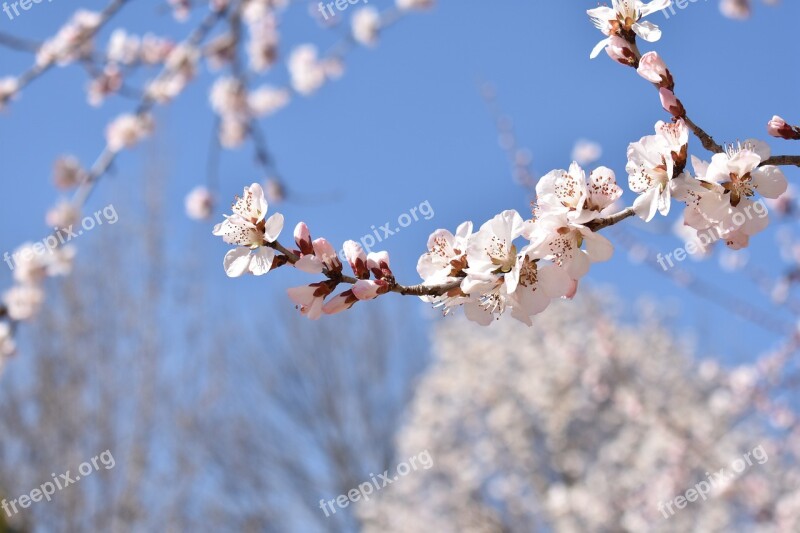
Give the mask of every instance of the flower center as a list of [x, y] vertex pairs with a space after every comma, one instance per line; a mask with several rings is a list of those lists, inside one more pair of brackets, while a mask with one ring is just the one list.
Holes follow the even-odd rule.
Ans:
[[496, 236], [493, 236], [490, 245], [484, 250], [490, 258], [492, 264], [498, 266], [496, 273], [507, 273], [511, 271], [516, 261], [516, 246], [512, 244], [509, 250], [505, 239], [500, 239]]
[[731, 181], [721, 185], [726, 191], [730, 192], [730, 202], [733, 207], [736, 207], [740, 202], [743, 197], [752, 197], [755, 193], [752, 181], [752, 175], [748, 173], [742, 176], [732, 173], [729, 174]]

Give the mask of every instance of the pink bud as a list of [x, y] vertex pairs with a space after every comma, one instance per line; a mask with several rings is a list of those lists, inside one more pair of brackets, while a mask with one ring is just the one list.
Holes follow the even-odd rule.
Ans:
[[342, 265], [332, 245], [325, 238], [319, 238], [313, 241], [313, 247], [314, 253], [319, 260], [321, 260], [329, 271], [341, 271]]
[[794, 127], [787, 123], [785, 120], [778, 116], [774, 116], [768, 124], [768, 133], [774, 137], [790, 140], [796, 140], [800, 139], [800, 128]]
[[343, 248], [346, 257], [356, 277], [360, 279], [364, 279], [369, 278], [369, 271], [367, 267], [367, 256], [361, 246], [354, 241], [349, 240], [344, 243]]
[[610, 37], [605, 49], [606, 53], [614, 60], [626, 66], [632, 66], [636, 64], [636, 54], [628, 41], [616, 35]]
[[289, 296], [292, 300], [299, 308], [302, 314], [313, 320], [320, 318], [322, 311], [324, 299], [327, 295], [331, 293], [336, 284], [329, 281], [324, 281], [305, 286], [289, 288], [287, 291]]
[[351, 289], [341, 293], [328, 301], [322, 308], [322, 312], [329, 315], [341, 312], [351, 308], [358, 300]]
[[377, 279], [382, 279], [393, 275], [389, 266], [389, 257], [388, 252], [385, 251], [381, 252], [372, 252], [367, 255], [367, 266], [369, 269]]
[[315, 292], [316, 292], [318, 287], [311, 285], [289, 288], [287, 291], [289, 297], [294, 303], [300, 306], [308, 305], [313, 301]]
[[667, 88], [662, 87], [659, 91], [661, 101], [663, 108], [675, 117], [680, 118], [685, 117], [685, 109], [679, 99], [675, 95], [673, 91]]
[[295, 241], [300, 250], [303, 255], [313, 254], [314, 251], [308, 226], [303, 222], [299, 222], [294, 231], [294, 235]]
[[651, 51], [643, 55], [639, 63], [637, 70], [639, 75], [648, 81], [671, 90], [674, 88], [674, 83], [671, 75], [664, 62], [656, 52]]
[[360, 300], [370, 300], [375, 298], [381, 294], [388, 292], [389, 286], [384, 280], [360, 280], [353, 286], [352, 291], [356, 298]]

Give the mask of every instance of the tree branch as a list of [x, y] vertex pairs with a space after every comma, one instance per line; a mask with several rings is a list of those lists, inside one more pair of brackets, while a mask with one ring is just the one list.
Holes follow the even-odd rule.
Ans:
[[771, 157], [763, 161], [760, 166], [768, 165], [785, 166], [795, 166], [800, 167], [800, 156], [779, 155]]
[[725, 151], [722, 146], [715, 142], [713, 138], [699, 126], [695, 123], [685, 114], [682, 118], [687, 125], [701, 142], [704, 148], [715, 153], [721, 153]]

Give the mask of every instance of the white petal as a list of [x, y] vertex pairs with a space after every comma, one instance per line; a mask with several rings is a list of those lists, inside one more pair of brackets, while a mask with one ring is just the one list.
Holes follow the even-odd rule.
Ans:
[[549, 305], [551, 298], [540, 289], [534, 290], [524, 287], [514, 295], [514, 301], [511, 313], [512, 317], [530, 326], [532, 324], [530, 317], [544, 311]]
[[509, 294], [514, 292], [517, 288], [519, 281], [520, 270], [518, 265], [522, 262], [522, 259], [518, 258], [517, 263], [511, 271], [504, 275], [504, 280], [506, 289]]
[[731, 157], [728, 163], [728, 169], [729, 173], [732, 172], [740, 176], [743, 176], [757, 168], [762, 159], [755, 151], [748, 150], [744, 150]]
[[268, 205], [262, 186], [258, 183], [253, 183], [249, 189], [253, 196], [253, 202], [251, 215], [261, 220], [266, 216], [268, 209]]
[[283, 215], [279, 213], [275, 213], [265, 222], [265, 235], [267, 242], [273, 242], [277, 240], [284, 226], [284, 219]]
[[224, 268], [228, 277], [238, 277], [248, 272], [250, 265], [251, 258], [249, 248], [239, 247], [229, 251], [225, 256], [224, 261]]
[[757, 139], [747, 139], [744, 143], [745, 145], [749, 145], [756, 154], [760, 157], [762, 161], [768, 159], [771, 155], [771, 149], [769, 145], [765, 142]]
[[296, 304], [300, 306], [306, 306], [310, 305], [314, 298], [314, 294], [316, 290], [316, 287], [307, 285], [305, 286], [294, 287], [287, 289], [287, 293], [290, 299]]
[[575, 279], [579, 279], [585, 275], [589, 270], [591, 262], [587, 254], [582, 250], [576, 250], [573, 256], [570, 260], [565, 262], [564, 267], [570, 278]]
[[258, 276], [266, 274], [271, 269], [275, 253], [273, 249], [266, 247], [261, 247], [252, 255], [250, 265], [250, 270], [254, 275]]
[[587, 14], [593, 19], [597, 19], [599, 21], [607, 21], [612, 20], [616, 17], [616, 13], [611, 7], [605, 6], [598, 6], [598, 7], [587, 10]]
[[731, 218], [733, 222], [744, 220], [740, 229], [744, 234], [750, 236], [759, 233], [767, 228], [769, 224], [769, 217], [765, 215], [763, 216], [758, 216], [757, 210], [753, 208], [754, 201], [744, 200], [737, 207], [737, 211], [741, 214], [743, 218], [736, 216]]
[[698, 179], [704, 179], [709, 165], [709, 163], [700, 159], [693, 155], [691, 157], [693, 168]]
[[669, 213], [671, 205], [671, 188], [668, 186], [658, 194], [658, 210], [662, 216], [667, 216]]
[[304, 272], [311, 274], [320, 274], [323, 270], [323, 262], [313, 255], [305, 255], [293, 265], [298, 269]]
[[646, 222], [649, 222], [654, 217], [658, 207], [659, 196], [657, 188], [651, 188], [636, 198], [633, 204], [633, 208], [635, 213]]
[[[471, 221], [467, 221], [458, 226], [456, 233], [456, 237], [464, 239], [468, 238], [472, 234], [473, 228], [473, 224]], [[464, 250], [461, 251], [464, 252]]]
[[587, 253], [592, 262], [601, 262], [609, 260], [612, 257], [614, 248], [611, 242], [605, 237], [599, 234], [588, 231], [583, 235]]
[[596, 58], [605, 47], [609, 44], [611, 40], [610, 38], [606, 38], [597, 43], [597, 44], [593, 49], [590, 54], [590, 58], [592, 59]]
[[657, 42], [661, 37], [662, 33], [658, 26], [648, 21], [634, 23], [632, 27], [633, 31], [643, 39], [649, 42]]
[[662, 10], [670, 6], [673, 0], [654, 0], [641, 6], [640, 11], [641, 17], [645, 17], [651, 14]]
[[559, 298], [567, 295], [571, 290], [573, 286], [573, 281], [563, 269], [553, 265], [548, 265], [538, 269], [538, 284], [539, 288], [552, 298]]
[[323, 312], [324, 298], [318, 297], [312, 301], [311, 305], [304, 310], [307, 317], [311, 320], [317, 320], [321, 317]]
[[486, 326], [492, 323], [494, 317], [476, 302], [469, 302], [463, 306], [466, 318], [481, 325]]
[[777, 166], [765, 166], [752, 172], [753, 182], [758, 192], [766, 198], [775, 199], [786, 192], [788, 185], [787, 180], [783, 172]]

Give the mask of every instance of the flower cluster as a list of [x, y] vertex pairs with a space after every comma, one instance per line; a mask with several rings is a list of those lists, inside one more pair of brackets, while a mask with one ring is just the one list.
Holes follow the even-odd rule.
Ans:
[[109, 124], [106, 130], [106, 140], [108, 148], [113, 152], [117, 152], [127, 148], [131, 148], [140, 142], [152, 133], [154, 127], [152, 117], [147, 114], [122, 114]]
[[633, 51], [630, 46], [636, 35], [649, 42], [658, 41], [661, 37], [661, 31], [658, 26], [648, 21], [641, 21], [644, 17], [667, 8], [671, 5], [671, 0], [654, 0], [648, 3], [638, 0], [613, 0], [612, 7], [602, 6], [587, 11], [595, 26], [607, 37], [599, 42], [591, 52], [590, 57], [595, 58], [604, 48], [613, 59], [626, 63], [632, 57]]
[[[546, 309], [553, 299], [574, 297], [580, 280], [595, 262], [607, 261], [613, 255], [613, 244], [597, 232], [634, 214], [649, 222], [657, 213], [667, 216], [673, 199], [685, 203], [684, 222], [687, 230], [706, 231], [713, 229], [733, 250], [747, 246], [750, 236], [764, 230], [770, 219], [754, 205], [756, 193], [765, 198], [776, 199], [788, 189], [784, 174], [775, 166], [761, 164], [771, 157], [767, 145], [753, 139], [714, 156], [709, 164], [693, 157], [695, 176], [687, 171], [689, 130], [683, 118], [667, 123], [658, 121], [654, 133], [628, 145], [626, 168], [630, 190], [638, 194], [631, 207], [615, 212], [615, 207], [623, 194], [612, 169], [601, 166], [587, 174], [577, 162], [565, 169], [554, 170], [541, 177], [536, 186], [536, 201], [529, 220], [514, 210], [504, 210], [475, 231], [472, 221], [461, 224], [454, 232], [439, 228], [429, 237], [427, 249], [416, 264], [423, 283], [413, 287], [398, 285], [390, 269], [388, 253], [367, 254], [353, 241], [346, 242], [342, 251], [355, 277], [342, 274], [342, 262], [327, 239], [311, 240], [307, 226], [301, 222], [295, 231], [296, 250], [286, 250], [277, 241], [284, 220], [277, 214], [266, 220], [267, 203], [262, 186], [253, 183], [233, 206], [233, 215], [216, 227], [213, 233], [240, 247], [227, 253], [223, 266], [230, 277], [248, 273], [260, 275], [287, 263], [307, 273], [322, 274], [328, 279], [288, 291], [291, 298], [310, 319], [347, 310], [360, 300], [369, 300], [389, 292], [416, 295], [447, 313], [460, 306], [469, 319], [485, 326], [506, 312], [530, 326], [532, 317]], [[343, 282], [354, 286], [327, 300]]]
[[[360, 300], [370, 300], [390, 291], [421, 296], [424, 300], [444, 308], [444, 313], [461, 306], [470, 319], [485, 325], [508, 310], [512, 316], [528, 324], [532, 316], [544, 310], [554, 298], [574, 296], [580, 278], [587, 273], [592, 262], [609, 260], [612, 252], [611, 243], [588, 227], [623, 194], [610, 168], [598, 167], [587, 179], [583, 170], [575, 162], [568, 171], [553, 171], [541, 180], [537, 189], [539, 200], [531, 219], [525, 220], [514, 210], [503, 211], [474, 232], [472, 222], [463, 223], [454, 235], [446, 230], [438, 230], [430, 237], [427, 252], [421, 256], [417, 267], [424, 283], [415, 287], [403, 287], [395, 281], [387, 252], [367, 254], [355, 241], [344, 242], [343, 253], [353, 272], [353, 277], [343, 275], [342, 262], [331, 244], [324, 238], [312, 240], [307, 226], [301, 222], [294, 231], [296, 250], [288, 250], [277, 242], [284, 218], [277, 214], [265, 220], [268, 206], [262, 186], [252, 184], [233, 205], [233, 214], [214, 228], [214, 234], [237, 247], [225, 256], [224, 267], [230, 277], [246, 274], [262, 275], [287, 263], [306, 273], [326, 275], [326, 280], [290, 290], [289, 295], [304, 315], [314, 319], [348, 309]], [[342, 282], [352, 287], [326, 301]]]
[[38, 51], [36, 59], [38, 65], [45, 67], [53, 63], [57, 63], [62, 66], [75, 61], [91, 53], [92, 48], [91, 37], [98, 29], [102, 21], [101, 13], [83, 10], [78, 10], [68, 22], [58, 32], [54, 37], [44, 42]]
[[66, 275], [70, 273], [75, 252], [74, 248], [70, 246], [64, 246], [51, 250], [46, 249], [42, 243], [25, 243], [12, 254], [8, 260], [13, 266], [13, 275], [16, 285], [4, 293], [3, 300], [8, 315], [12, 320], [19, 321], [29, 320], [34, 317], [40, 309], [44, 299], [42, 284], [46, 278]]
[[728, 148], [725, 153], [714, 154], [710, 163], [692, 158], [696, 177], [685, 174], [676, 179], [675, 198], [687, 203], [684, 215], [685, 224], [699, 231], [713, 229], [731, 248], [738, 249], [748, 245], [749, 237], [763, 231], [770, 221], [767, 216], [753, 216], [758, 211], [753, 204], [756, 193], [765, 198], [776, 199], [786, 191], [788, 184], [782, 171], [775, 166], [760, 164], [770, 156], [770, 148], [763, 142], [752, 140]]
[[[224, 230], [219, 225], [214, 233], [243, 248], [229, 252], [224, 263], [229, 275], [236, 276], [249, 272], [259, 275], [286, 263], [306, 272], [325, 275], [325, 280], [288, 291], [302, 313], [312, 318], [348, 309], [357, 302], [391, 292], [418, 296], [447, 313], [460, 306], [471, 321], [486, 325], [506, 312], [527, 325], [555, 299], [573, 297], [592, 263], [610, 260], [614, 246], [598, 231], [634, 215], [649, 223], [657, 214], [668, 216], [673, 199], [685, 204], [681, 234], [713, 230], [733, 250], [748, 246], [749, 237], [763, 230], [769, 222], [765, 211], [756, 208], [757, 195], [774, 201], [788, 189], [785, 175], [771, 163], [769, 149], [762, 141], [750, 140], [724, 150], [686, 116], [686, 109], [674, 93], [675, 79], [656, 51], [641, 55], [636, 45], [637, 36], [654, 43], [662, 35], [658, 28], [642, 18], [670, 6], [671, 0], [613, 0], [613, 7], [600, 7], [587, 11], [592, 21], [606, 36], [591, 53], [594, 58], [604, 47], [612, 58], [637, 70], [638, 74], [657, 88], [663, 106], [674, 118], [656, 123], [654, 133], [628, 145], [626, 170], [630, 190], [637, 195], [630, 208], [614, 209], [623, 194], [612, 169], [601, 166], [588, 173], [575, 161], [567, 170], [554, 170], [541, 177], [536, 186], [536, 199], [530, 218], [525, 219], [516, 210], [505, 210], [475, 230], [472, 221], [461, 224], [454, 232], [439, 228], [429, 237], [427, 249], [416, 265], [423, 282], [415, 286], [402, 286], [393, 278], [387, 253], [366, 255], [354, 241], [345, 242], [344, 253], [356, 277], [344, 276], [340, 259], [326, 239], [311, 240], [307, 226], [300, 222], [294, 235], [298, 250], [288, 250], [277, 243], [277, 231], [265, 231], [266, 200], [260, 187], [254, 185], [248, 190], [259, 209], [245, 217], [237, 207], [225, 223], [235, 229]], [[304, 49], [295, 56], [295, 90], [309, 92], [324, 82], [326, 74], [313, 49]], [[706, 148], [715, 152], [709, 164], [692, 156], [694, 175], [688, 170], [690, 132], [695, 133]], [[769, 124], [769, 134], [784, 138], [800, 136], [797, 129], [776, 116]], [[328, 299], [343, 282], [354, 287]], [[238, 216], [246, 221], [231, 223]]]

